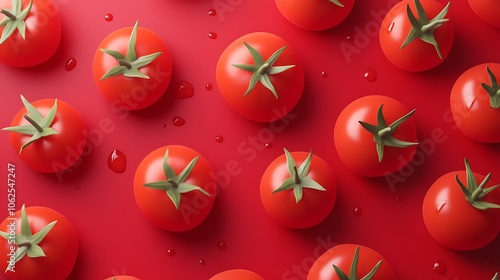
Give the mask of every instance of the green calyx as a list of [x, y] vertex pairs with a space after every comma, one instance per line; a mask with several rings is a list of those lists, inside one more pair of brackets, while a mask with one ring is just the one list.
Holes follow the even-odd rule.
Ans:
[[272, 92], [276, 99], [278, 99], [278, 94], [275, 89], [271, 81], [269, 76], [272, 75], [281, 73], [289, 69], [294, 67], [296, 65], [278, 66], [274, 66], [274, 64], [283, 51], [286, 49], [286, 46], [282, 47], [272, 54], [270, 58], [265, 62], [260, 53], [254, 48], [245, 42], [243, 42], [246, 47], [249, 51], [256, 65], [238, 64], [232, 64], [234, 67], [253, 73], [248, 87], [244, 95], [245, 97], [249, 94], [259, 81], [268, 89]]
[[297, 166], [295, 161], [287, 149], [284, 149], [285, 154], [287, 163], [287, 167], [290, 177], [285, 180], [279, 187], [272, 192], [273, 193], [292, 189], [295, 197], [296, 203], [300, 202], [303, 196], [303, 189], [305, 188], [314, 189], [320, 191], [325, 191], [327, 190], [318, 183], [312, 179], [307, 176], [309, 172], [310, 166], [312, 159], [312, 150], [309, 154], [305, 161], [298, 167]]
[[491, 85], [487, 85], [486, 83], [481, 83], [482, 86], [487, 92], [490, 97], [490, 106], [494, 109], [499, 109], [500, 107], [500, 86], [497, 82], [496, 78], [494, 74], [489, 68], [490, 67], [486, 66], [486, 69], [490, 79], [491, 83]]
[[407, 114], [395, 121], [391, 124], [387, 125], [385, 118], [382, 111], [383, 104], [378, 108], [377, 117], [377, 125], [369, 124], [362, 121], [358, 122], [367, 130], [374, 135], [374, 141], [376, 144], [376, 148], [379, 162], [381, 162], [383, 158], [384, 152], [384, 146], [403, 148], [419, 144], [418, 143], [412, 142], [403, 141], [395, 138], [392, 135], [402, 123], [404, 123], [408, 118], [412, 116], [416, 109], [412, 110]]
[[333, 267], [336, 273], [340, 280], [369, 280], [373, 278], [382, 262], [382, 260], [378, 261], [377, 263], [369, 273], [365, 276], [360, 279], [358, 278], [357, 273], [357, 268], [359, 257], [359, 250], [360, 246], [357, 246], [355, 250], [354, 256], [351, 265], [350, 269], [349, 276], [348, 276], [338, 267], [334, 264], [333, 263]]
[[[14, 264], [16, 263], [24, 257], [27, 256], [31, 258], [45, 257], [46, 256], [43, 250], [39, 245], [57, 222], [57, 220], [52, 222], [48, 224], [42, 229], [38, 232], [34, 234], [32, 233], [27, 216], [25, 208], [25, 205], [23, 205], [21, 211], [21, 234], [15, 234], [15, 245], [18, 247], [15, 252], [14, 258]], [[0, 232], [0, 236], [8, 240], [12, 237], [6, 232]], [[10, 270], [12, 265], [10, 262], [7, 267], [6, 271]]]
[[466, 199], [471, 205], [480, 210], [486, 210], [492, 208], [500, 209], [500, 205], [488, 202], [482, 200], [487, 194], [496, 189], [500, 186], [500, 185], [495, 185], [486, 189], [483, 189], [489, 181], [491, 174], [487, 174], [482, 182], [478, 185], [467, 159], [465, 159], [466, 176], [467, 178], [466, 186], [460, 181], [457, 173], [456, 178], [457, 182], [464, 194]]
[[118, 61], [119, 65], [112, 68], [102, 76], [100, 80], [102, 81], [108, 78], [121, 75], [132, 78], [138, 78], [149, 79], [149, 77], [140, 71], [140, 68], [145, 67], [156, 59], [163, 52], [158, 52], [144, 56], [138, 57], [135, 49], [136, 45], [137, 34], [138, 24], [138, 20], [134, 26], [131, 33], [129, 40], [128, 49], [126, 55], [124, 55], [117, 51], [106, 49], [101, 49], [99, 50], [113, 57]]
[[0, 44], [4, 43], [17, 29], [21, 35], [24, 40], [26, 36], [26, 25], [25, 20], [33, 5], [33, 0], [30, 0], [28, 7], [22, 10], [22, 0], [12, 0], [12, 9], [2, 9], [0, 12], [6, 16], [0, 21], [0, 26], [5, 26], [0, 38]]
[[176, 208], [178, 210], [181, 200], [181, 194], [190, 192], [196, 190], [200, 191], [207, 196], [211, 195], [203, 189], [201, 187], [189, 184], [185, 182], [192, 171], [195, 165], [199, 158], [199, 156], [195, 157], [184, 169], [178, 176], [168, 163], [167, 163], [169, 152], [167, 148], [163, 161], [163, 170], [167, 180], [163, 180], [149, 183], [142, 184], [146, 187], [166, 191], [166, 193], [169, 197]]
[[328, 0], [331, 2], [336, 5], [340, 7], [344, 7], [344, 5], [338, 0]]
[[51, 127], [53, 121], [56, 115], [57, 111], [57, 99], [54, 101], [54, 105], [45, 117], [30, 103], [21, 95], [21, 99], [28, 113], [28, 114], [23, 116], [30, 124], [16, 126], [3, 128], [2, 130], [10, 131], [23, 134], [32, 136], [28, 141], [21, 146], [19, 153], [21, 154], [24, 148], [25, 148], [34, 142], [43, 137], [58, 134], [58, 132]]
[[418, 16], [418, 20], [415, 16], [411, 10], [409, 5], [407, 5], [407, 15], [412, 27], [407, 37], [401, 46], [401, 50], [403, 48], [414, 40], [418, 38], [427, 43], [432, 44], [435, 48], [438, 55], [441, 60], [442, 57], [439, 46], [434, 36], [434, 31], [441, 25], [450, 20], [444, 18], [448, 11], [450, 5], [450, 1], [438, 15], [431, 20], [429, 20], [419, 0], [414, 0]]

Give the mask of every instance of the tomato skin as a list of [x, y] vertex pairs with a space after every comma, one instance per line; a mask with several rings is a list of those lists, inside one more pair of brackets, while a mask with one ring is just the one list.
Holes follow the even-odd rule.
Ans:
[[[485, 246], [494, 240], [500, 231], [500, 209], [489, 209], [484, 211], [476, 209], [465, 198], [465, 196], [455, 179], [457, 174], [461, 182], [465, 184], [466, 180], [466, 171], [457, 171], [445, 174], [440, 177], [431, 185], [426, 194], [423, 201], [423, 219], [426, 227], [431, 236], [439, 243], [448, 248], [462, 251], [479, 249]], [[484, 197], [484, 201], [500, 204], [500, 190], [495, 190]], [[477, 183], [482, 182], [485, 177], [480, 174], [474, 173]], [[485, 189], [495, 184], [490, 180]]]
[[[178, 232], [190, 230], [198, 226], [205, 220], [213, 206], [214, 201], [217, 191], [217, 187], [213, 170], [209, 162], [195, 150], [181, 145], [168, 145], [154, 150], [143, 159], [137, 168], [134, 179], [134, 194], [139, 209], [148, 221], [158, 227], [168, 231]], [[162, 168], [162, 164], [167, 148], [169, 152], [168, 162], [178, 175], [196, 155], [200, 157], [193, 170], [186, 181], [187, 183], [199, 186], [210, 194], [210, 196], [206, 196], [197, 190], [182, 194], [179, 210], [177, 210], [165, 191], [149, 188], [142, 185], [148, 183], [166, 179]]]
[[[43, 63], [53, 56], [59, 46], [61, 38], [61, 24], [59, 15], [51, 0], [33, 0], [33, 5], [26, 19], [26, 39], [22, 38], [20, 33], [16, 30], [4, 43], [0, 44], [0, 62], [13, 67], [31, 67]], [[0, 9], [12, 9], [12, 0], [0, 0]], [[23, 9], [29, 5], [29, 0], [22, 0], [22, 7]], [[0, 34], [4, 29], [4, 25], [0, 29]]]
[[252, 271], [244, 269], [231, 269], [219, 273], [211, 277], [209, 280], [236, 280], [234, 279], [241, 280], [264, 280], [264, 278]]
[[[219, 59], [216, 68], [216, 76], [217, 84], [224, 99], [230, 107], [243, 116], [251, 120], [258, 122], [270, 122], [281, 118], [292, 110], [301, 98], [303, 92], [305, 80], [304, 71], [303, 67], [298, 55], [289, 45], [285, 40], [278, 36], [267, 32], [256, 32], [247, 34], [235, 40], [224, 50]], [[243, 43], [247, 43], [258, 51], [266, 61], [272, 54], [283, 46], [287, 46], [275, 63], [276, 66], [291, 65], [296, 66], [279, 74], [270, 75], [270, 79], [275, 88], [279, 97], [278, 100], [268, 88], [265, 88], [259, 81], [255, 87], [248, 95], [244, 96], [250, 81], [252, 73], [232, 66], [232, 64], [255, 64], [250, 53]]]
[[[260, 195], [263, 206], [270, 217], [278, 223], [284, 226], [292, 228], [306, 228], [311, 227], [320, 223], [329, 215], [333, 208], [335, 203], [337, 192], [337, 185], [334, 173], [328, 163], [318, 156], [313, 154], [309, 172], [307, 176], [321, 185], [327, 191], [321, 191], [312, 189], [304, 188], [302, 198], [297, 204], [293, 190], [280, 191], [272, 194], [290, 175], [287, 168], [287, 163], [285, 153], [272, 161], [262, 176], [260, 187]], [[308, 156], [308, 152], [297, 151], [290, 153], [295, 160], [297, 166], [300, 166]]]
[[131, 276], [121, 275], [123, 276], [112, 276], [105, 279], [106, 280], [139, 280], [141, 279]]
[[307, 277], [307, 280], [337, 280], [341, 279], [337, 275], [333, 267], [333, 263], [348, 275], [353, 260], [356, 247], [360, 246], [359, 253], [359, 257], [357, 269], [357, 275], [360, 277], [366, 276], [381, 259], [382, 262], [374, 276], [371, 280], [393, 280], [397, 279], [395, 274], [389, 262], [384, 257], [374, 250], [369, 247], [352, 244], [340, 244], [329, 249], [320, 256], [312, 265]]
[[[57, 112], [51, 127], [60, 133], [40, 138], [23, 149], [22, 153], [18, 154], [20, 159], [33, 170], [45, 173], [56, 173], [67, 169], [74, 165], [80, 160], [85, 148], [87, 141], [87, 126], [81, 114], [69, 104], [59, 99], [57, 101]], [[9, 136], [11, 145], [16, 153], [19, 153], [21, 146], [29, 140], [31, 136], [9, 131]], [[44, 116], [48, 113], [54, 104], [55, 99], [43, 99], [31, 103]], [[14, 117], [11, 126], [25, 125], [30, 123], [22, 116], [28, 113], [24, 106]]]
[[[340, 114], [337, 119], [334, 130], [334, 141], [337, 152], [344, 165], [353, 172], [361, 176], [372, 177], [384, 176], [396, 172], [408, 164], [412, 159], [416, 152], [416, 146], [412, 146], [403, 148], [398, 148], [385, 146], [383, 160], [379, 162], [373, 135], [360, 125], [358, 121], [362, 121], [372, 124], [377, 124], [377, 111], [379, 106], [383, 104], [383, 113], [388, 125], [406, 114], [410, 111], [401, 103], [397, 100], [388, 96], [378, 95], [370, 95], [359, 98], [348, 104]], [[408, 118], [392, 135], [396, 138], [405, 141], [416, 142], [417, 135], [415, 124], [412, 118]]]
[[491, 85], [490, 79], [486, 69], [486, 65], [493, 72], [495, 76], [500, 78], [500, 64], [496, 63], [484, 63], [472, 67], [467, 70], [456, 80], [451, 91], [450, 100], [450, 104], [453, 117], [458, 128], [468, 137], [476, 141], [487, 143], [495, 143], [500, 142], [500, 109], [493, 109], [490, 104], [490, 98], [487, 92], [480, 84], [484, 83]]
[[474, 12], [479, 17], [487, 23], [497, 28], [500, 28], [500, 19], [498, 15], [500, 14], [500, 3], [495, 0], [468, 0], [469, 5]]
[[282, 15], [289, 21], [295, 25], [306, 30], [317, 31], [329, 29], [338, 25], [349, 15], [353, 8], [355, 1], [353, 0], [343, 0], [339, 1], [345, 6], [341, 7], [327, 0], [314, 1], [306, 0], [275, 0], [277, 6]]
[[[42, 274], [47, 279], [62, 280], [66, 279], [71, 272], [75, 264], [78, 252], [78, 238], [77, 233], [74, 227], [68, 219], [60, 213], [50, 208], [42, 206], [25, 207], [31, 230], [34, 234], [42, 229], [48, 224], [56, 220], [58, 221], [51, 230], [39, 244], [44, 251], [46, 257], [32, 258], [25, 256], [15, 264], [15, 272], [8, 271], [6, 274], [11, 280], [38, 280]], [[8, 256], [11, 244], [4, 238], [0, 238], [0, 259], [2, 266], [2, 271], [5, 271], [8, 263]], [[21, 225], [21, 210], [15, 212], [16, 224], [16, 233], [20, 233]], [[0, 224], [0, 231], [8, 232], [8, 226], [12, 221], [10, 216]]]
[[[418, 38], [413, 41], [401, 49], [401, 46], [405, 40], [411, 28], [411, 24], [407, 15], [407, 5], [409, 5], [415, 16], [417, 16], [414, 0], [403, 0], [395, 5], [386, 15], [381, 24], [379, 36], [380, 44], [383, 52], [389, 61], [397, 67], [406, 71], [417, 72], [429, 70], [436, 67], [446, 59], [451, 51], [454, 38], [454, 27], [451, 19], [434, 30], [434, 36], [440, 48], [442, 59], [440, 59], [434, 46], [424, 42]], [[435, 17], [445, 6], [434, 0], [419, 0], [425, 10], [429, 20]], [[448, 14], [445, 18], [449, 18]]]
[[96, 84], [100, 91], [111, 104], [115, 108], [125, 110], [138, 110], [143, 109], [153, 104], [163, 96], [170, 83], [172, 71], [172, 57], [169, 49], [160, 36], [152, 30], [138, 26], [135, 49], [138, 57], [151, 54], [157, 52], [163, 52], [153, 61], [139, 70], [150, 78], [149, 79], [125, 77], [121, 75], [108, 78], [101, 81], [101, 77], [109, 70], [114, 67], [119, 65], [118, 61], [110, 55], [104, 53], [99, 49], [106, 49], [118, 51], [124, 55], [127, 54], [129, 38], [133, 28], [127, 27], [116, 30], [108, 35], [100, 44], [95, 53], [93, 63], [93, 76]]

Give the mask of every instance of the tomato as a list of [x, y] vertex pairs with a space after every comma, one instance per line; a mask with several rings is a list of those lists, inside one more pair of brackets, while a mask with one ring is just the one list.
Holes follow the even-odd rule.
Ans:
[[500, 19], [498, 16], [500, 13], [500, 3], [496, 0], [468, 0], [469, 5], [474, 12], [479, 17], [487, 23], [497, 28], [500, 28]]
[[298, 56], [285, 40], [274, 34], [263, 32], [256, 32], [247, 34], [233, 41], [223, 52], [219, 58], [216, 68], [216, 76], [217, 84], [224, 99], [236, 112], [251, 120], [259, 122], [271, 122], [281, 118], [291, 111], [299, 101], [303, 92], [305, 79], [303, 66]]
[[137, 168], [134, 179], [134, 192], [136, 201], [141, 212], [152, 224], [165, 230], [177, 232], [190, 230], [202, 223], [208, 215], [213, 205], [217, 189], [215, 178], [211, 165], [206, 159], [193, 149], [179, 145], [169, 145], [154, 150], [143, 159]]
[[500, 142], [500, 87], [497, 82], [497, 77], [500, 78], [500, 64], [496, 63], [484, 63], [472, 67], [465, 71], [455, 82], [451, 91], [450, 99], [451, 111], [457, 127], [468, 137], [479, 142], [492, 143]]
[[424, 198], [422, 207], [424, 223], [431, 236], [439, 243], [446, 247], [457, 250], [473, 250], [481, 248], [493, 241], [500, 232], [500, 200], [500, 190], [496, 189], [499, 185], [494, 185], [490, 178], [490, 174], [485, 176], [471, 171], [468, 161], [465, 161], [466, 170], [446, 173], [437, 179], [429, 188]]
[[334, 141], [336, 149], [340, 158], [347, 168], [359, 175], [369, 177], [375, 177], [387, 175], [396, 172], [408, 164], [416, 153], [416, 140], [417, 136], [415, 124], [410, 117], [416, 110], [409, 111], [402, 103], [391, 97], [380, 95], [370, 95], [359, 98], [347, 105], [339, 115], [334, 128]]
[[[396, 280], [396, 275], [388, 261], [376, 251], [368, 247], [354, 244], [340, 244], [329, 249], [325, 252], [312, 264], [306, 280], [335, 280], [350, 279], [355, 280], [359, 279], [382, 280]], [[349, 278], [344, 278], [341, 276], [349, 276]], [[352, 272], [356, 272], [354, 276]], [[367, 276], [367, 278], [360, 278]]]
[[138, 26], [138, 21], [133, 27], [128, 27], [116, 30], [110, 34], [100, 43], [93, 60], [93, 75], [95, 83], [101, 92], [111, 103], [114, 108], [125, 110], [138, 110], [148, 107], [160, 99], [170, 84], [172, 68], [172, 60], [170, 52], [163, 40], [158, 34], [151, 30]]
[[[448, 10], [449, 4], [445, 6], [434, 0], [415, 0], [414, 4], [412, 0], [403, 0], [395, 5], [386, 15], [381, 24], [379, 38], [382, 50], [387, 59], [396, 66], [403, 70], [416, 72], [429, 70], [441, 64], [448, 56], [452, 48], [454, 37], [454, 27], [452, 21], [445, 17]], [[407, 13], [407, 7], [410, 7], [413, 17]]]
[[306, 228], [311, 227], [320, 223], [329, 215], [333, 208], [335, 203], [337, 190], [336, 179], [333, 171], [327, 162], [318, 156], [312, 154], [312, 151], [308, 153], [299, 151], [290, 153], [285, 148], [285, 154], [278, 157], [269, 165], [262, 176], [260, 186], [260, 195], [262, 203], [266, 211], [273, 220], [282, 225], [292, 228]]
[[124, 276], [114, 276], [106, 278], [105, 280], [139, 280], [141, 279], [132, 276], [128, 276], [122, 275]]
[[236, 280], [234, 279], [243, 280], [264, 280], [264, 278], [252, 271], [244, 269], [230, 269], [232, 270], [227, 270], [219, 273], [211, 277], [209, 280]]
[[79, 161], [84, 152], [87, 141], [87, 127], [80, 113], [70, 105], [62, 100], [54, 99], [44, 99], [36, 101], [31, 104], [21, 95], [22, 102], [26, 106], [18, 112], [14, 117], [10, 127], [4, 128], [1, 130], [8, 130], [11, 144], [14, 150], [18, 153], [21, 160], [34, 170], [46, 173], [58, 172], [69, 168]]
[[[60, 213], [48, 207], [38, 206], [26, 207], [23, 205], [21, 210], [11, 213], [0, 225], [1, 234], [0, 243], [0, 261], [2, 265], [2, 269], [10, 280], [34, 280], [39, 279], [43, 275], [44, 279], [62, 280], [67, 278], [73, 269], [77, 257], [78, 249], [78, 238], [76, 230], [68, 219]], [[16, 262], [13, 256], [16, 252], [21, 256]]]
[[[0, 23], [0, 31], [2, 35], [0, 39], [0, 62], [13, 67], [28, 67], [40, 64], [52, 57], [57, 50], [59, 46], [61, 38], [61, 24], [59, 15], [51, 0], [0, 0], [0, 9], [4, 16]], [[11, 32], [5, 31], [10, 30]]]
[[282, 15], [290, 22], [299, 27], [307, 30], [316, 31], [329, 29], [338, 25], [349, 15], [354, 6], [355, 0], [317, 0], [313, 1], [309, 0], [275, 0], [277, 6]]

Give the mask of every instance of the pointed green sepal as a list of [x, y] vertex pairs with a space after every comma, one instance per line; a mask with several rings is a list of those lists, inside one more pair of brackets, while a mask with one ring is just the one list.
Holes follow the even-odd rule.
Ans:
[[418, 20], [415, 16], [411, 10], [409, 4], [407, 6], [407, 15], [412, 27], [404, 42], [401, 44], [401, 49], [418, 38], [423, 41], [434, 46], [438, 55], [440, 59], [442, 59], [442, 55], [438, 44], [434, 36], [434, 31], [443, 24], [450, 20], [444, 18], [449, 10], [450, 2], [444, 7], [442, 11], [431, 20], [429, 20], [426, 14], [424, 9], [419, 0], [414, 0], [417, 12]]
[[31, 0], [26, 8], [22, 11], [22, 0], [12, 0], [12, 9], [2, 9], [0, 12], [6, 16], [0, 22], [0, 26], [5, 26], [2, 32], [0, 39], [0, 44], [4, 43], [17, 29], [24, 40], [26, 37], [26, 25], [25, 21], [28, 15], [31, 10], [33, 4], [33, 0]]
[[119, 65], [111, 68], [101, 77], [100, 81], [113, 77], [118, 76], [123, 76], [133, 78], [149, 79], [149, 76], [141, 72], [140, 69], [148, 65], [153, 62], [156, 58], [162, 54], [162, 52], [158, 52], [138, 57], [136, 51], [136, 45], [138, 25], [138, 21], [136, 21], [133, 28], [129, 39], [127, 52], [125, 55], [121, 53], [114, 50], [104, 49], [99, 50], [111, 56], [117, 60]]
[[358, 245], [355, 250], [354, 256], [351, 265], [350, 269], [349, 276], [346, 275], [344, 271], [343, 271], [338, 267], [334, 264], [333, 263], [333, 267], [337, 275], [340, 280], [370, 280], [374, 277], [382, 262], [382, 260], [378, 261], [376, 264], [369, 273], [360, 279], [358, 278], [357, 273], [357, 269], [359, 257], [359, 252], [360, 246]]
[[497, 82], [496, 76], [494, 74], [487, 65], [486, 69], [491, 82], [491, 85], [484, 83], [481, 84], [482, 86], [487, 92], [490, 98], [490, 104], [491, 108], [495, 109], [499, 109], [500, 107], [500, 86]]
[[493, 280], [499, 280], [499, 277], [498, 272], [497, 272], [492, 279]]
[[24, 149], [31, 144], [40, 139], [48, 136], [58, 134], [56, 130], [51, 127], [57, 113], [57, 99], [55, 99], [54, 104], [50, 111], [49, 111], [45, 117], [30, 103], [21, 95], [21, 99], [28, 113], [28, 114], [23, 117], [31, 124], [2, 128], [2, 130], [9, 131], [32, 136], [29, 140], [22, 145], [19, 152], [21, 154]]
[[458, 174], [456, 176], [456, 181], [459, 186], [464, 194], [466, 199], [471, 205], [477, 209], [481, 210], [494, 209], [500, 209], [500, 205], [498, 204], [488, 202], [481, 200], [492, 191], [500, 187], [500, 185], [495, 185], [486, 189], [485, 188], [490, 179], [491, 175], [490, 173], [486, 175], [482, 182], [478, 186], [478, 184], [470, 167], [468, 160], [464, 159], [466, 171], [466, 179], [467, 181], [465, 186], [460, 180], [459, 181]]
[[344, 5], [338, 0], [329, 0], [330, 2], [340, 7], [344, 7]]
[[268, 89], [272, 92], [276, 99], [278, 99], [278, 94], [275, 89], [273, 85], [269, 76], [281, 73], [296, 66], [294, 65], [278, 66], [274, 66], [274, 64], [281, 54], [286, 48], [286, 46], [282, 47], [273, 53], [267, 61], [265, 61], [260, 53], [254, 48], [244, 41], [243, 43], [250, 53], [254, 61], [255, 65], [239, 64], [231, 64], [236, 68], [247, 71], [252, 73], [248, 88], [244, 94], [245, 97], [251, 92], [259, 81]]
[[303, 194], [303, 189], [306, 188], [312, 189], [320, 191], [326, 191], [326, 189], [314, 180], [308, 176], [313, 154], [312, 153], [312, 149], [304, 162], [298, 167], [297, 166], [295, 161], [288, 150], [284, 149], [286, 159], [287, 163], [287, 167], [290, 177], [286, 179], [281, 185], [272, 192], [273, 193], [292, 189], [295, 197], [296, 203], [298, 203], [301, 201]]
[[387, 125], [385, 118], [383, 114], [383, 104], [381, 104], [378, 109], [377, 114], [377, 125], [370, 124], [359, 120], [360, 125], [373, 135], [377, 153], [379, 162], [383, 160], [384, 151], [384, 147], [387, 146], [401, 148], [410, 147], [408, 146], [418, 145], [418, 142], [409, 142], [394, 138], [392, 135], [398, 128], [398, 127], [408, 119], [415, 113], [416, 109], [411, 111], [389, 125]]
[[167, 195], [170, 199], [178, 211], [183, 193], [187, 193], [193, 191], [199, 191], [203, 194], [207, 196], [212, 196], [202, 188], [185, 182], [194, 168], [196, 164], [200, 157], [198, 156], [192, 159], [187, 166], [183, 169], [178, 176], [173, 169], [168, 163], [169, 150], [167, 149], [164, 156], [162, 164], [163, 171], [166, 178], [165, 180], [155, 181], [157, 182], [144, 183], [143, 186], [154, 189], [165, 191]]

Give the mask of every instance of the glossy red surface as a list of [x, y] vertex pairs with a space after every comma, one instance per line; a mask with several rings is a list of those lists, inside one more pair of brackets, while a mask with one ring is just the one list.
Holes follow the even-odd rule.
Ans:
[[[352, 12], [342, 24], [328, 31], [315, 32], [299, 29], [280, 14], [273, 0], [150, 0], [125, 4], [118, 0], [100, 1], [54, 0], [62, 22], [62, 42], [54, 57], [38, 67], [19, 69], [0, 65], [2, 92], [0, 127], [7, 127], [21, 106], [19, 93], [31, 100], [58, 97], [71, 104], [82, 113], [89, 129], [87, 150], [81, 163], [64, 173], [55, 175], [34, 172], [22, 163], [10, 145], [7, 131], [0, 132], [2, 190], [6, 188], [8, 162], [16, 166], [17, 209], [23, 204], [47, 206], [59, 211], [73, 223], [79, 235], [80, 250], [71, 280], [101, 279], [120, 274], [132, 275], [142, 279], [206, 279], [226, 269], [241, 268], [252, 270], [269, 280], [304, 279], [315, 258], [334, 245], [342, 243], [358, 243], [375, 249], [390, 262], [400, 280], [434, 279], [489, 280], [500, 267], [500, 236], [484, 249], [470, 252], [457, 252], [441, 246], [428, 234], [423, 223], [421, 204], [428, 188], [441, 174], [463, 169], [463, 158], [467, 157], [477, 173], [486, 174], [492, 171], [492, 180], [500, 182], [499, 145], [477, 143], [467, 138], [456, 128], [449, 106], [450, 89], [461, 73], [476, 64], [500, 61], [498, 30], [478, 18], [465, 1], [452, 1], [448, 17], [454, 20], [455, 42], [449, 57], [435, 69], [420, 73], [405, 72], [392, 65], [383, 55], [378, 40], [379, 25], [384, 15], [397, 1], [357, 1]], [[240, 116], [227, 105], [219, 92], [215, 77], [215, 66], [222, 51], [235, 39], [247, 33], [257, 31], [273, 32], [286, 40], [302, 58], [306, 75], [305, 93], [295, 109], [282, 120], [272, 124], [255, 123]], [[200, 227], [185, 233], [169, 233], [155, 227], [142, 216], [134, 200], [133, 181], [135, 169], [144, 156], [156, 148], [171, 144], [182, 144], [199, 151], [213, 166], [220, 190], [211, 213]], [[388, 95], [417, 110], [414, 117], [420, 144], [414, 159], [405, 169], [393, 175], [380, 178], [365, 178], [352, 174], [340, 161], [333, 143], [333, 128], [337, 117], [344, 107], [355, 99], [370, 94]], [[150, 108], [136, 112], [118, 111], [100, 94], [92, 78], [92, 60], [98, 44], [110, 33], [119, 28], [132, 26], [137, 19], [143, 27], [154, 30], [164, 39], [173, 57], [172, 81], [166, 95]], [[337, 201], [331, 215], [317, 227], [303, 230], [293, 230], [279, 225], [269, 218], [261, 204], [259, 196], [260, 177], [270, 162], [283, 153], [283, 146], [290, 151], [312, 151], [331, 165], [338, 181]], [[108, 156], [116, 149], [122, 151], [128, 159], [124, 173], [113, 172], [107, 165]], [[189, 82], [195, 91], [192, 97], [181, 99], [175, 98], [176, 84], [181, 81]], [[7, 191], [0, 193], [0, 215], [7, 217]], [[77, 62], [74, 69], [67, 70], [67, 61], [72, 58]], [[173, 120], [180, 117], [186, 122], [180, 126], [173, 125]], [[225, 241], [225, 251], [217, 245]]]

